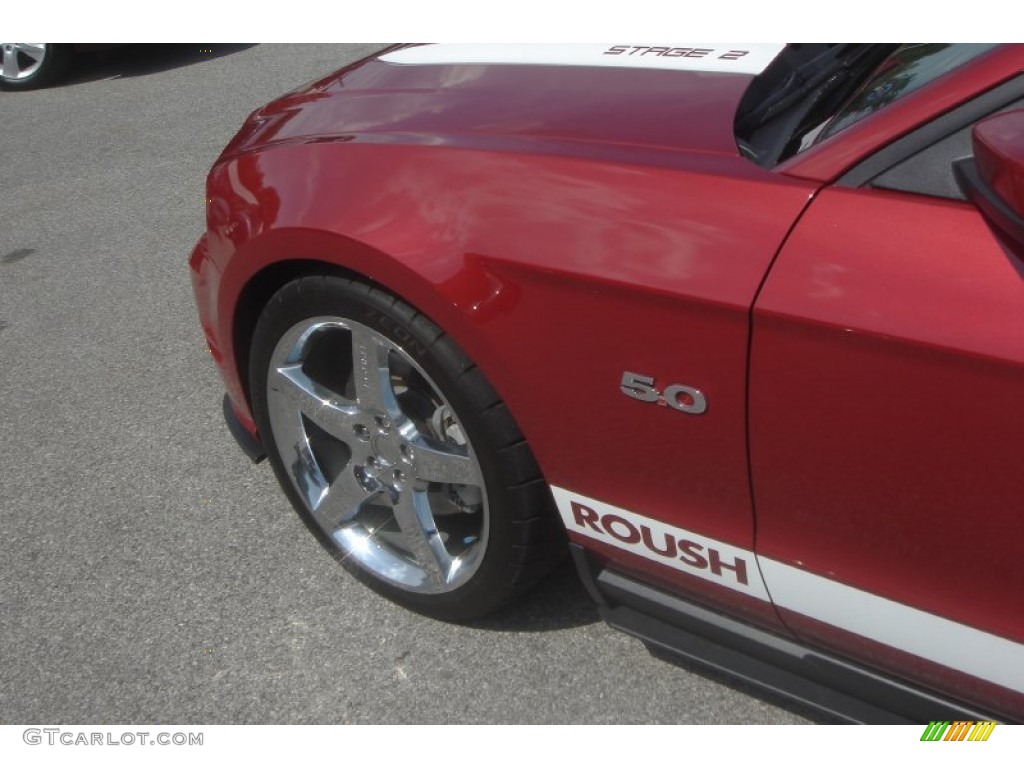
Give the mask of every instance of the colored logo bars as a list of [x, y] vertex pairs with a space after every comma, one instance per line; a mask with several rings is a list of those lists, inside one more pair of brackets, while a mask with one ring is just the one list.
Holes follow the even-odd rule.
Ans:
[[925, 741], [987, 741], [997, 723], [992, 721], [931, 721], [926, 728], [920, 740]]

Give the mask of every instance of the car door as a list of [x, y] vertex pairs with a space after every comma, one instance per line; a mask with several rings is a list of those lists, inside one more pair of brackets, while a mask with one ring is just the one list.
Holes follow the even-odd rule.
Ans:
[[818, 195], [785, 244], [754, 307], [750, 379], [750, 448], [757, 526], [758, 561], [768, 589], [786, 625], [804, 640], [852, 655], [905, 678], [1019, 715], [1024, 711], [1024, 615], [1023, 611], [1024, 471], [1024, 247], [1001, 236], [958, 190], [950, 164], [970, 151], [970, 123], [946, 134], [926, 125], [880, 159], [869, 161]]

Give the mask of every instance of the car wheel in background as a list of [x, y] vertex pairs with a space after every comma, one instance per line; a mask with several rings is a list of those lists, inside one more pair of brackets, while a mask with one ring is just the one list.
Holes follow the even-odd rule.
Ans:
[[70, 45], [35, 43], [0, 43], [2, 54], [2, 67], [0, 67], [0, 87], [10, 90], [25, 90], [49, 85], [62, 75], [67, 68], [74, 54]]
[[255, 419], [277, 477], [296, 509], [321, 542], [356, 576], [382, 594], [411, 609], [443, 620], [467, 620], [492, 611], [542, 578], [565, 554], [564, 533], [555, 515], [548, 488], [511, 414], [482, 374], [435, 324], [387, 292], [341, 277], [307, 277], [284, 286], [268, 304], [258, 322], [252, 344], [250, 379]]

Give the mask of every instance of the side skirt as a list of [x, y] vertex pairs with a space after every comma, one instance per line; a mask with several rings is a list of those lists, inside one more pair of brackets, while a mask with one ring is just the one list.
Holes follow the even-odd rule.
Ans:
[[849, 662], [725, 616], [613, 571], [596, 567], [582, 547], [572, 543], [571, 551], [585, 588], [598, 603], [601, 615], [610, 626], [694, 663], [791, 700], [841, 722], [875, 724], [925, 724], [934, 720], [999, 720], [992, 715], [889, 678]]

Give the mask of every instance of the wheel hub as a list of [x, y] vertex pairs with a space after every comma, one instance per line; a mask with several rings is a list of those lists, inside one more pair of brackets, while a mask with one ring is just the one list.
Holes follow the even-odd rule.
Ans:
[[393, 467], [399, 464], [402, 460], [402, 443], [386, 436], [381, 436], [374, 439], [373, 444], [373, 452], [379, 463], [385, 467]]

